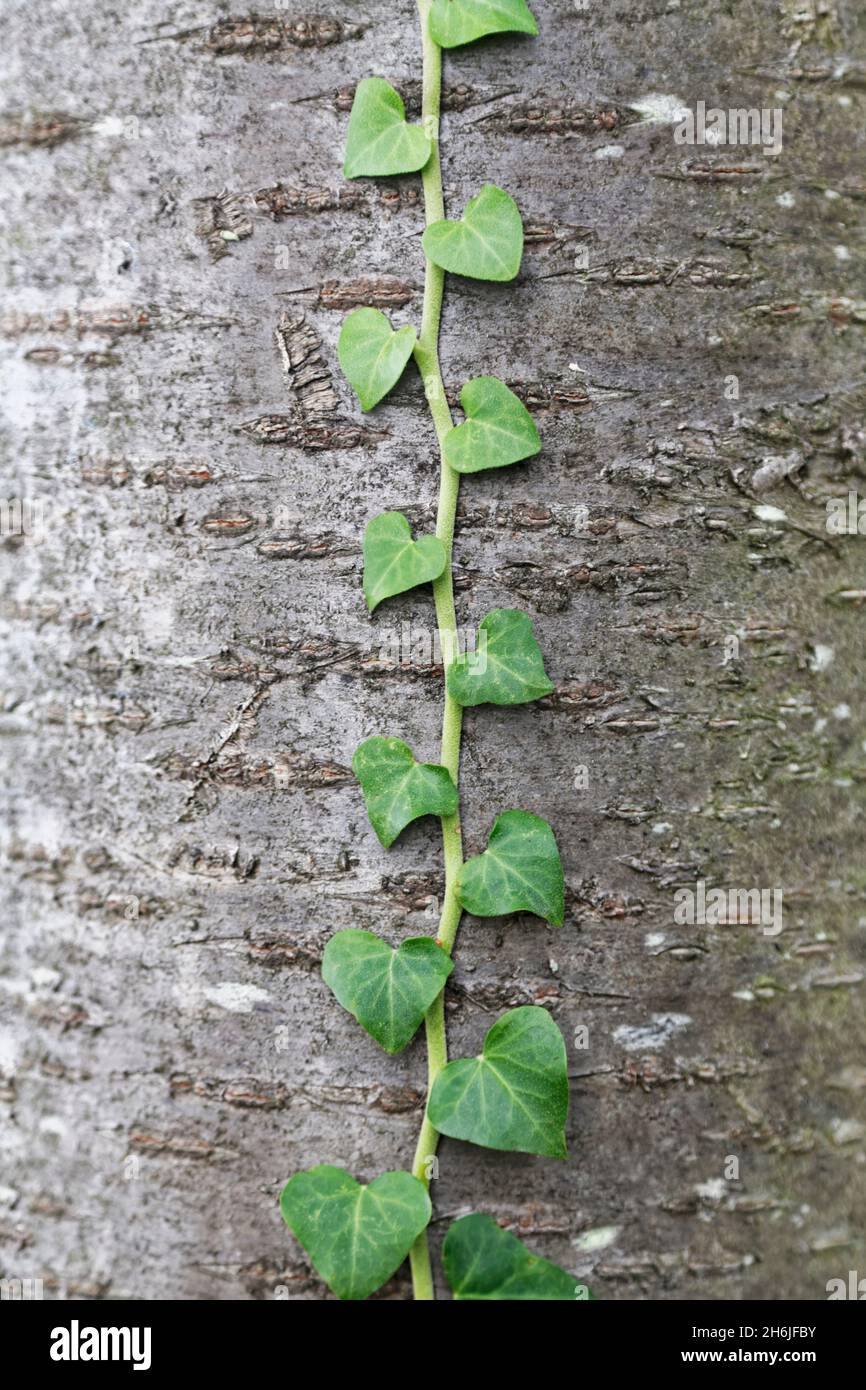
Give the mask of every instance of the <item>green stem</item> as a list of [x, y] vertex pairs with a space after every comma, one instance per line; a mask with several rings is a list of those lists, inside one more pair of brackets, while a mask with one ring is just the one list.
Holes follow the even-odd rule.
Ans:
[[[453, 425], [441, 373], [438, 350], [445, 272], [427, 259], [421, 329], [414, 352], [441, 450], [444, 435]], [[430, 38], [428, 21], [432, 0], [418, 0], [423, 50], [422, 121], [434, 147], [422, 174], [426, 225], [445, 217], [439, 149], [442, 59], [441, 48]], [[442, 456], [436, 533], [445, 547], [448, 561], [442, 575], [433, 585], [438, 631], [445, 676], [457, 653], [457, 624], [452, 581], [452, 548], [460, 475], [449, 467]], [[445, 888], [437, 939], [445, 951], [452, 952], [462, 912], [457, 893], [457, 880], [463, 861], [459, 808], [455, 815], [442, 818]], [[429, 1010], [425, 1020], [428, 1055], [428, 1100], [435, 1078], [448, 1061], [443, 990]], [[459, 787], [459, 762], [463, 708], [448, 695], [446, 686], [442, 729], [441, 762]], [[427, 1231], [415, 1240], [410, 1256], [415, 1301], [434, 1300]], [[429, 1188], [430, 1170], [440, 1137], [425, 1111], [411, 1171]]]

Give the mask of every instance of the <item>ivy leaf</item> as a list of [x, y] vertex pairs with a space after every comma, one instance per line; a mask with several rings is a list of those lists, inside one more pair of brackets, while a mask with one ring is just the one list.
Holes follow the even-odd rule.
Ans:
[[502, 705], [513, 705], [532, 701], [550, 693], [555, 688], [546, 676], [540, 650], [533, 633], [532, 622], [526, 614], [516, 609], [496, 609], [487, 614], [479, 626], [476, 648], [456, 658], [448, 669], [447, 688], [450, 695], [464, 707], [487, 703]]
[[398, 738], [374, 736], [358, 745], [352, 761], [353, 770], [363, 790], [369, 820], [383, 847], [388, 848], [408, 824], [423, 815], [447, 816], [456, 813], [459, 803], [458, 791], [447, 769], [439, 765], [417, 763], [410, 748]]
[[445, 49], [471, 42], [489, 34], [504, 32], [518, 32], [537, 36], [538, 27], [532, 14], [523, 0], [434, 0], [430, 18], [430, 33], [435, 42]]
[[442, 1256], [446, 1277], [456, 1300], [544, 1300], [575, 1301], [583, 1287], [572, 1274], [544, 1258], [534, 1255], [511, 1233], [501, 1229], [488, 1214], [474, 1213], [461, 1218], [451, 1225], [443, 1243]]
[[344, 374], [357, 395], [363, 410], [369, 411], [390, 391], [399, 379], [413, 351], [417, 339], [414, 326], [408, 325], [394, 331], [386, 315], [377, 309], [366, 307], [352, 311], [345, 319], [341, 330], [338, 347], [339, 361]]
[[523, 228], [520, 213], [514, 200], [503, 190], [489, 183], [467, 205], [460, 221], [442, 220], [431, 224], [423, 234], [422, 245], [426, 255], [433, 263], [450, 272], [474, 278], [493, 281], [510, 281], [517, 275], [521, 263], [523, 244]]
[[414, 1036], [428, 1009], [440, 992], [454, 965], [445, 950], [429, 937], [409, 938], [394, 950], [373, 933], [359, 929], [346, 929], [337, 932], [328, 942], [323, 956], [322, 975], [339, 1002], [388, 1053], [399, 1053]]
[[561, 926], [564, 918], [564, 879], [559, 852], [552, 829], [544, 819], [523, 810], [509, 810], [497, 816], [490, 834], [486, 851], [464, 863], [458, 878], [458, 897], [465, 910], [479, 917], [499, 916], [521, 911], [530, 911], [555, 926]]
[[479, 377], [466, 383], [460, 392], [460, 402], [467, 418], [465, 422], [448, 431], [443, 440], [444, 457], [449, 466], [459, 473], [472, 473], [487, 469], [507, 466], [533, 456], [540, 451], [541, 444], [537, 429], [529, 412], [517, 396], [501, 381], [494, 377]]
[[431, 1092], [428, 1110], [431, 1124], [443, 1134], [489, 1148], [532, 1153], [550, 1157], [567, 1157], [564, 1129], [568, 1106], [567, 1056], [561, 1033], [548, 1012], [539, 1006], [523, 1006], [508, 1012], [488, 1030], [481, 1057], [450, 1062], [438, 1073]]
[[279, 1204], [283, 1218], [309, 1255], [318, 1273], [341, 1300], [362, 1300], [377, 1289], [395, 1272], [407, 1255], [413, 1242], [429, 1222], [432, 1207], [423, 1184], [408, 1172], [386, 1172], [367, 1185], [360, 1185], [346, 1170], [330, 1165], [320, 1165], [292, 1177], [283, 1190]]
[[421, 170], [431, 156], [432, 143], [421, 126], [406, 123], [404, 102], [395, 88], [381, 78], [367, 78], [358, 83], [349, 120], [343, 173], [350, 179], [365, 176], [386, 176]]
[[371, 520], [365, 530], [363, 543], [364, 565], [364, 592], [368, 608], [372, 612], [383, 600], [438, 577], [447, 565], [447, 553], [442, 542], [434, 535], [421, 537], [417, 542], [412, 540], [410, 524], [401, 512], [382, 513]]

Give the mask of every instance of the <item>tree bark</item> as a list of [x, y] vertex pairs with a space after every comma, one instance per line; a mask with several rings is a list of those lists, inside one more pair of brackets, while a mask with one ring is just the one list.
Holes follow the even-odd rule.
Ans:
[[[40, 1277], [53, 1298], [330, 1298], [279, 1217], [277, 1194], [294, 1170], [336, 1162], [364, 1180], [410, 1162], [423, 1105], [424, 1035], [391, 1059], [342, 1010], [319, 977], [323, 944], [341, 926], [368, 927], [393, 942], [434, 928], [442, 877], [438, 827], [419, 821], [386, 853], [374, 839], [349, 762], [362, 737], [391, 732], [435, 762], [443, 691], [428, 590], [413, 591], [367, 617], [360, 584], [362, 528], [388, 508], [431, 530], [439, 462], [415, 370], [374, 413], [362, 417], [338, 368], [335, 342], [346, 310], [375, 303], [400, 324], [418, 319], [423, 279], [420, 179], [342, 180], [342, 140], [356, 80], [383, 75], [419, 110], [421, 48], [411, 0], [263, 10], [144, 1], [132, 7], [10, 3], [4, 24], [3, 210], [4, 497], [42, 505], [4, 544], [6, 906], [0, 986], [0, 1265], [6, 1277]], [[554, 825], [567, 877], [567, 924], [463, 919], [447, 1001], [451, 1056], [472, 1055], [504, 1008], [535, 1001], [551, 1009], [567, 1040], [572, 1088], [567, 1162], [495, 1153], [444, 1140], [433, 1186], [435, 1246], [455, 1214], [484, 1210], [609, 1299], [825, 1298], [826, 1280], [865, 1266], [863, 754], [863, 540], [827, 532], [825, 501], [864, 486], [864, 19], [856, 0], [758, 0], [714, 8], [688, 0], [536, 1], [540, 38], [501, 37], [447, 55], [442, 157], [449, 215], [489, 181], [515, 196], [528, 229], [523, 271], [510, 287], [448, 278], [441, 350], [449, 393], [477, 374], [499, 374], [533, 410], [545, 447], [533, 462], [464, 481], [455, 551], [459, 623], [470, 630], [491, 607], [521, 607], [532, 616], [556, 693], [534, 706], [466, 711], [462, 795], [467, 855], [482, 850], [496, 811], [520, 805]], [[672, 110], [696, 105], [782, 109], [783, 149], [677, 145]], [[708, 886], [783, 890], [783, 926], [678, 924], [676, 892]], [[378, 1297], [409, 1297], [405, 1267]]]

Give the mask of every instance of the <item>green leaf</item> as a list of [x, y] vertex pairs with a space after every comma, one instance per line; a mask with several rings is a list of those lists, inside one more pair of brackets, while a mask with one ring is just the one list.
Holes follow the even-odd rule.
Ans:
[[550, 693], [555, 688], [546, 676], [540, 650], [533, 633], [532, 622], [526, 614], [516, 609], [498, 609], [490, 612], [481, 622], [475, 649], [455, 658], [447, 672], [447, 689], [452, 698], [465, 707], [486, 703], [501, 705], [513, 705], [532, 701]]
[[486, 851], [464, 863], [458, 878], [458, 897], [465, 910], [479, 917], [499, 916], [520, 911], [529, 911], [557, 926], [562, 925], [564, 914], [564, 878], [558, 849], [552, 829], [544, 819], [523, 810], [509, 810], [497, 816], [490, 834]]
[[414, 543], [410, 526], [402, 512], [381, 513], [369, 522], [365, 530], [363, 543], [364, 565], [364, 591], [368, 609], [372, 612], [383, 600], [438, 577], [447, 565], [447, 553], [443, 544], [435, 535], [424, 536]]
[[341, 1300], [362, 1300], [382, 1285], [403, 1262], [413, 1242], [429, 1222], [432, 1207], [423, 1184], [408, 1172], [386, 1172], [364, 1187], [343, 1169], [329, 1165], [320, 1165], [292, 1177], [283, 1190], [280, 1201], [281, 1215], [310, 1257], [319, 1274]]
[[474, 1213], [461, 1218], [451, 1225], [443, 1243], [442, 1256], [446, 1277], [456, 1300], [542, 1300], [575, 1301], [579, 1296], [592, 1298], [572, 1274], [544, 1258], [531, 1254], [517, 1237], [499, 1227], [488, 1214]]
[[417, 339], [414, 326], [408, 325], [394, 331], [386, 315], [377, 309], [366, 307], [352, 311], [344, 321], [339, 338], [338, 353], [341, 368], [358, 397], [363, 410], [370, 410], [390, 391], [399, 379], [413, 351]]
[[398, 92], [381, 78], [368, 78], [359, 82], [355, 94], [347, 132], [344, 173], [349, 179], [365, 176], [386, 176], [421, 170], [431, 156], [432, 143], [420, 125], [411, 125], [405, 121], [405, 106]]
[[474, 278], [493, 281], [510, 281], [517, 275], [521, 263], [523, 244], [523, 228], [520, 213], [514, 200], [498, 186], [488, 184], [467, 205], [460, 221], [444, 220], [432, 223], [423, 234], [422, 245], [426, 255], [433, 263], [450, 272]]
[[383, 846], [388, 848], [409, 823], [426, 814], [445, 816], [455, 814], [459, 804], [458, 792], [447, 769], [439, 765], [417, 763], [410, 748], [398, 738], [374, 736], [358, 745], [352, 761], [353, 770], [363, 789], [368, 816], [375, 832]]
[[481, 1057], [450, 1062], [440, 1071], [433, 1084], [428, 1109], [431, 1124], [443, 1134], [489, 1148], [532, 1153], [552, 1157], [567, 1157], [564, 1128], [568, 1109], [567, 1057], [561, 1033], [548, 1012], [539, 1006], [525, 1006], [507, 1012], [488, 1030]]
[[443, 441], [443, 452], [446, 463], [457, 472], [468, 473], [510, 465], [536, 455], [541, 447], [539, 435], [531, 416], [519, 398], [501, 381], [494, 377], [479, 377], [466, 383], [460, 392], [460, 402], [467, 418], [465, 422], [447, 432]]
[[346, 929], [338, 932], [328, 941], [323, 958], [322, 975], [340, 1003], [387, 1052], [393, 1054], [402, 1050], [414, 1035], [453, 968], [453, 962], [445, 951], [429, 937], [407, 938], [396, 951], [371, 932], [358, 929]]
[[434, 0], [430, 18], [430, 33], [435, 42], [445, 49], [468, 43], [490, 34], [504, 32], [515, 32], [538, 35], [538, 27], [532, 14], [523, 0]]

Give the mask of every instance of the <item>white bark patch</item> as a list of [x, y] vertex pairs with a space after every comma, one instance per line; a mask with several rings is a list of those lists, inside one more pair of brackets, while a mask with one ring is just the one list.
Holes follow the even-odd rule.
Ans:
[[39, 1127], [40, 1132], [54, 1135], [62, 1139], [68, 1132], [68, 1127], [65, 1121], [59, 1115], [49, 1115], [43, 1117], [39, 1122]]
[[727, 1194], [727, 1185], [725, 1179], [714, 1177], [703, 1183], [696, 1185], [695, 1190], [698, 1196], [707, 1200], [715, 1201], [719, 1201]]
[[630, 103], [631, 107], [641, 115], [643, 123], [677, 124], [684, 120], [689, 109], [682, 99], [674, 95], [670, 95], [651, 93], [635, 102]]
[[11, 1077], [15, 1072], [19, 1055], [22, 1049], [21, 1041], [14, 1036], [10, 1030], [0, 1030], [0, 1075]]
[[815, 643], [809, 663], [810, 669], [814, 672], [820, 672], [825, 670], [832, 664], [835, 653], [833, 646]]
[[767, 522], [783, 522], [787, 520], [787, 514], [783, 509], [767, 504], [761, 504], [753, 507], [753, 512], [757, 519]]
[[47, 989], [52, 990], [57, 988], [61, 982], [61, 975], [59, 971], [43, 966], [35, 968], [31, 973], [31, 978], [34, 988], [39, 989]]
[[651, 1022], [641, 1026], [622, 1026], [614, 1031], [613, 1039], [627, 1051], [655, 1051], [665, 1046], [672, 1037], [692, 1023], [690, 1016], [672, 1013], [652, 1014]]
[[616, 1226], [606, 1226], [593, 1229], [583, 1233], [572, 1241], [573, 1248], [582, 1253], [591, 1253], [606, 1248], [615, 1242], [621, 1229]]
[[215, 986], [205, 989], [204, 996], [210, 1002], [233, 1013], [252, 1013], [258, 1004], [271, 1002], [267, 992], [255, 986], [243, 984], [239, 982], [222, 982]]
[[95, 134], [105, 137], [118, 137], [124, 134], [124, 123], [118, 116], [108, 116], [99, 121], [93, 123], [92, 129]]
[[830, 1136], [835, 1146], [842, 1146], [850, 1143], [861, 1142], [866, 1136], [866, 1124], [854, 1118], [845, 1118], [835, 1117], [830, 1124]]

